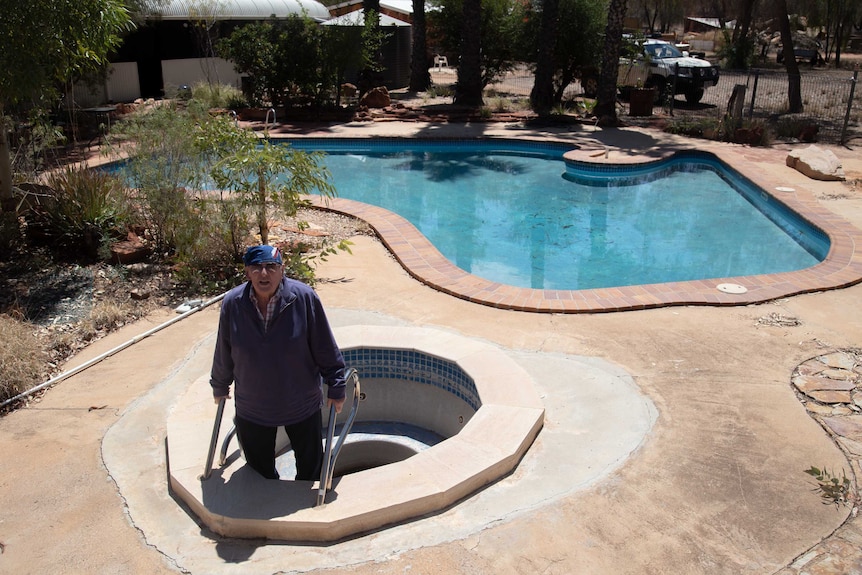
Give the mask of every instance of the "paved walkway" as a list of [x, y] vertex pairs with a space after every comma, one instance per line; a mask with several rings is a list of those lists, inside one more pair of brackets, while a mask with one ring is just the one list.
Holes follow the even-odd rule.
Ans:
[[[478, 507], [502, 490], [516, 503], [523, 491], [512, 487], [530, 482], [543, 453], [553, 452], [558, 465], [599, 466], [594, 422], [582, 424], [554, 414], [578, 412], [584, 405], [572, 392], [588, 397], [598, 389], [592, 369], [610, 365], [655, 407], [656, 418], [644, 440], [626, 460], [608, 468], [599, 481], [580, 483], [567, 471], [556, 476], [572, 480], [564, 494], [524, 505], [474, 530], [466, 529], [460, 505], [439, 515], [329, 546], [270, 544], [219, 539], [198, 526], [166, 493], [164, 478], [164, 417], [176, 385], [187, 385], [208, 368], [205, 350], [217, 319], [215, 310], [203, 310], [56, 386], [39, 401], [0, 420], [4, 456], [0, 462], [0, 571], [11, 573], [278, 573], [316, 571], [365, 575], [405, 573], [555, 573], [862, 574], [859, 527], [846, 506], [824, 505], [806, 469], [815, 466], [853, 475], [857, 469], [814, 416], [853, 418], [853, 389], [826, 389], [822, 379], [842, 380], [813, 370], [820, 358], [846, 353], [862, 342], [862, 286], [789, 297], [763, 304], [734, 307], [678, 307], [600, 314], [541, 314], [497, 309], [454, 298], [417, 282], [374, 239], [357, 237], [353, 255], [340, 254], [319, 267], [321, 297], [340, 325], [370, 322], [434, 327], [487, 341], [520, 358], [551, 356], [581, 363], [582, 369], [549, 369], [541, 384], [550, 418], [535, 445], [516, 472], [467, 503]], [[784, 166], [784, 150], [733, 148], [763, 169], [817, 199], [821, 206], [862, 228], [862, 199], [854, 186], [809, 181]], [[165, 320], [166, 315], [129, 328], [97, 343], [72, 362], [72, 367]], [[674, 140], [650, 133], [619, 131], [613, 135], [636, 149]], [[111, 444], [132, 418], [141, 444], [119, 455]], [[858, 151], [837, 150], [850, 177], [862, 178]], [[551, 135], [596, 144], [595, 135], [587, 128]], [[850, 403], [824, 401], [823, 391], [849, 392]], [[362, 125], [325, 130], [369, 133], [382, 128]], [[445, 127], [467, 137], [492, 127]], [[389, 131], [444, 129], [415, 126], [385, 126]], [[520, 128], [500, 126], [492, 129], [526, 135]], [[850, 425], [844, 438], [860, 442]], [[820, 379], [812, 388], [800, 376]], [[155, 502], [149, 507], [134, 504], [142, 498]], [[610, 403], [606, 418], [620, 414]], [[169, 522], [158, 513], [172, 508]], [[117, 458], [126, 466], [115, 472]], [[423, 534], [435, 525], [433, 538]]]

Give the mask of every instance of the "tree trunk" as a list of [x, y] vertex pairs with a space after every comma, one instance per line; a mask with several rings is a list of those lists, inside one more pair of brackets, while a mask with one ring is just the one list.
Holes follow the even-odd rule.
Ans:
[[8, 139], [7, 118], [0, 113], [0, 213], [14, 213], [15, 209], [15, 202], [12, 189], [12, 177], [11, 154], [10, 145]]
[[261, 244], [268, 245], [269, 241], [269, 231], [267, 215], [267, 204], [266, 181], [263, 174], [259, 172], [258, 177], [258, 216], [258, 221], [261, 238]]
[[455, 97], [455, 102], [462, 105], [480, 107], [483, 103], [482, 93], [481, 52], [481, 0], [465, 0], [463, 8], [463, 25], [461, 41], [461, 53], [458, 68], [458, 76]]
[[617, 82], [619, 59], [621, 49], [623, 24], [626, 12], [626, 0], [610, 0], [608, 8], [608, 18], [605, 33], [604, 44], [596, 105], [594, 111], [602, 126], [616, 126], [618, 122], [616, 111], [616, 104]]
[[409, 90], [413, 92], [421, 92], [426, 90], [431, 83], [427, 54], [426, 35], [426, 21], [424, 7], [424, 0], [413, 0], [413, 11], [412, 24], [413, 40], [411, 59], [411, 75], [410, 79]]
[[798, 65], [795, 58], [793, 42], [786, 2], [786, 0], [776, 0], [775, 5], [776, 15], [779, 25], [781, 37], [784, 61], [788, 79], [788, 87], [789, 113], [801, 113], [803, 110], [803, 106], [801, 94], [801, 82]]
[[542, 116], [549, 113], [555, 102], [553, 81], [554, 71], [554, 51], [557, 35], [557, 26], [559, 14], [559, 0], [544, 0], [542, 4], [542, 19], [537, 58], [537, 64], [534, 82], [530, 97], [532, 109]]

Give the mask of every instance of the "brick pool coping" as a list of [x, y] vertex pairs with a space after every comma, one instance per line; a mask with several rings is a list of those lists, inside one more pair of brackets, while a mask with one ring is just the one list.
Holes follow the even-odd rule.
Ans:
[[[432, 288], [465, 300], [502, 309], [552, 313], [589, 313], [622, 311], [684, 305], [734, 306], [765, 302], [793, 295], [846, 287], [862, 281], [862, 255], [854, 249], [862, 240], [862, 233], [846, 220], [822, 207], [813, 195], [806, 191], [774, 192], [787, 183], [775, 181], [744, 156], [729, 149], [717, 149], [708, 152], [757, 185], [774, 200], [787, 206], [824, 232], [831, 242], [829, 253], [821, 263], [801, 271], [606, 288], [571, 290], [522, 288], [495, 282], [470, 274], [451, 263], [406, 219], [386, 209], [343, 198], [324, 200], [317, 196], [308, 197], [317, 206], [362, 219], [370, 225], [387, 248], [411, 276]], [[573, 150], [564, 155], [566, 162], [600, 163], [610, 167], [654, 162], [672, 155], [675, 151], [666, 151], [659, 155], [627, 154], [618, 150], [606, 154], [606, 148], [580, 149], [573, 145]], [[745, 287], [745, 293], [728, 293], [717, 288], [723, 284]]]

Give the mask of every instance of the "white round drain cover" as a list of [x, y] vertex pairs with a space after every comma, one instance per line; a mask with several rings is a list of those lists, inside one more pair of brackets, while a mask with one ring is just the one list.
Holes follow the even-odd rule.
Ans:
[[728, 283], [722, 283], [717, 286], [717, 289], [725, 293], [734, 294], [741, 294], [747, 292], [747, 288], [741, 285]]
[[775, 188], [776, 191], [783, 192], [794, 192], [795, 188], [783, 186], [780, 186]]

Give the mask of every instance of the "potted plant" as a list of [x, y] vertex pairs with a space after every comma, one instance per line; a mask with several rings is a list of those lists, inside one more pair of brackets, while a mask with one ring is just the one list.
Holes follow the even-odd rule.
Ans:
[[656, 89], [654, 86], [646, 87], [639, 83], [639, 84], [629, 90], [629, 103], [631, 116], [651, 116], [653, 107], [656, 100]]

